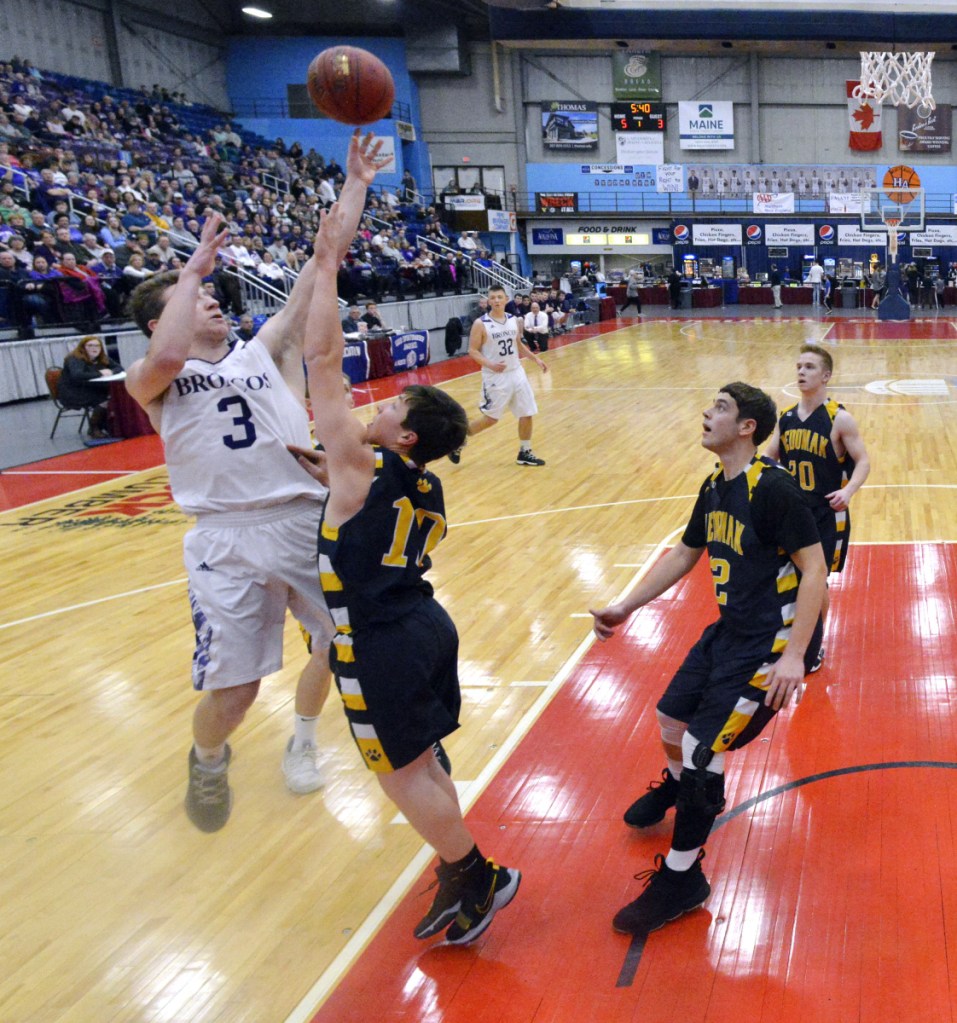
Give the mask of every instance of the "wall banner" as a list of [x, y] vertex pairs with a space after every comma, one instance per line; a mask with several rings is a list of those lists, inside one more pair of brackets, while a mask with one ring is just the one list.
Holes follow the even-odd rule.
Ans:
[[541, 108], [542, 138], [545, 150], [590, 150], [598, 148], [598, 104], [591, 102], [553, 101], [542, 103]]
[[660, 54], [630, 51], [616, 51], [612, 54], [613, 64], [613, 95], [615, 100], [642, 99], [661, 99], [662, 95]]
[[678, 102], [680, 149], [693, 149], [732, 150], [734, 146], [734, 134], [733, 103], [728, 101], [699, 102]]
[[742, 224], [733, 224], [716, 223], [712, 224], [693, 224], [693, 240], [695, 245], [742, 245]]

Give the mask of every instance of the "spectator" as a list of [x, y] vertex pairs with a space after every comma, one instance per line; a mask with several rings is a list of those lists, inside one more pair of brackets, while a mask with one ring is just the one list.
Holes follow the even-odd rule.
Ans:
[[100, 259], [88, 265], [89, 269], [95, 273], [105, 300], [108, 312], [111, 317], [118, 318], [122, 316], [124, 312], [126, 300], [135, 283], [132, 276], [127, 277], [117, 263], [116, 255], [111, 249], [105, 248], [102, 253]]
[[344, 334], [353, 334], [358, 333], [364, 329], [360, 326], [361, 320], [361, 311], [359, 305], [350, 305], [347, 317], [341, 321], [341, 326]]
[[378, 314], [376, 302], [367, 302], [365, 306], [365, 312], [361, 317], [361, 322], [364, 322], [369, 330], [378, 329], [383, 329], [383, 324]]
[[106, 431], [109, 390], [106, 386], [90, 381], [120, 372], [123, 368], [120, 363], [109, 358], [100, 339], [94, 336], [83, 337], [65, 359], [58, 389], [58, 400], [68, 408], [90, 408], [89, 437], [100, 440], [109, 436]]
[[242, 341], [251, 341], [255, 334], [254, 323], [252, 315], [248, 313], [244, 313], [239, 319], [239, 323], [235, 333]]
[[34, 317], [44, 317], [47, 311], [47, 303], [35, 281], [31, 280], [30, 271], [18, 264], [11, 250], [0, 251], [0, 291], [6, 295], [10, 317], [17, 326], [18, 336], [22, 339], [31, 339], [34, 335]]

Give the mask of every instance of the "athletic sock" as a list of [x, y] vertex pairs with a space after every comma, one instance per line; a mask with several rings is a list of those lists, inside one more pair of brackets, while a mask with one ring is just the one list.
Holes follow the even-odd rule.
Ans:
[[691, 868], [697, 860], [701, 846], [690, 850], [683, 850], [679, 851], [670, 849], [665, 859], [665, 864], [669, 869], [682, 872]]
[[520, 440], [520, 453], [529, 453], [531, 450], [531, 440]]
[[301, 749], [305, 744], [316, 745], [316, 738], [318, 715], [314, 716], [306, 716], [296, 713], [294, 718], [295, 732], [294, 730], [293, 749]]
[[214, 770], [220, 767], [225, 762], [225, 742], [215, 747], [202, 747], [195, 743], [194, 746], [197, 760], [204, 769]]

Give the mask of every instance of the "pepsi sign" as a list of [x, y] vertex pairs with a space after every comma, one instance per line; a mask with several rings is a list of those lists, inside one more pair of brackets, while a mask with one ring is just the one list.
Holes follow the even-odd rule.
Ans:
[[675, 243], [680, 244], [689, 244], [691, 237], [691, 232], [689, 227], [684, 224], [676, 224], [673, 229], [673, 235]]
[[818, 227], [818, 239], [823, 244], [834, 244], [836, 233], [834, 226], [830, 224], [823, 224]]
[[756, 224], [751, 224], [746, 227], [746, 239], [748, 244], [760, 244], [763, 238], [763, 230], [761, 226]]

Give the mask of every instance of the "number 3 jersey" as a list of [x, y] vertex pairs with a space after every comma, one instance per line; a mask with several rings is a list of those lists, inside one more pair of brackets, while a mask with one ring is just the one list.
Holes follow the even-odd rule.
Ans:
[[694, 549], [707, 546], [715, 593], [722, 623], [740, 636], [779, 637], [786, 642], [793, 616], [800, 576], [789, 554], [820, 542], [817, 527], [793, 479], [777, 465], [756, 456], [742, 473], [727, 481], [720, 467], [704, 482], [681, 542]]
[[319, 567], [321, 584], [337, 630], [337, 644], [351, 632], [371, 624], [393, 622], [433, 594], [433, 587], [424, 577], [431, 566], [430, 553], [446, 533], [444, 499], [440, 479], [388, 449], [375, 447], [375, 475], [361, 510], [337, 528], [323, 520], [319, 532]]
[[287, 443], [311, 449], [308, 414], [302, 404], [289, 388], [265, 346], [256, 338], [246, 342], [239, 341], [218, 363], [190, 357], [163, 396], [160, 433], [163, 440], [173, 496], [184, 512], [195, 515], [212, 512], [238, 512], [279, 505], [304, 496], [324, 500], [327, 490], [307, 474], [286, 449]]

